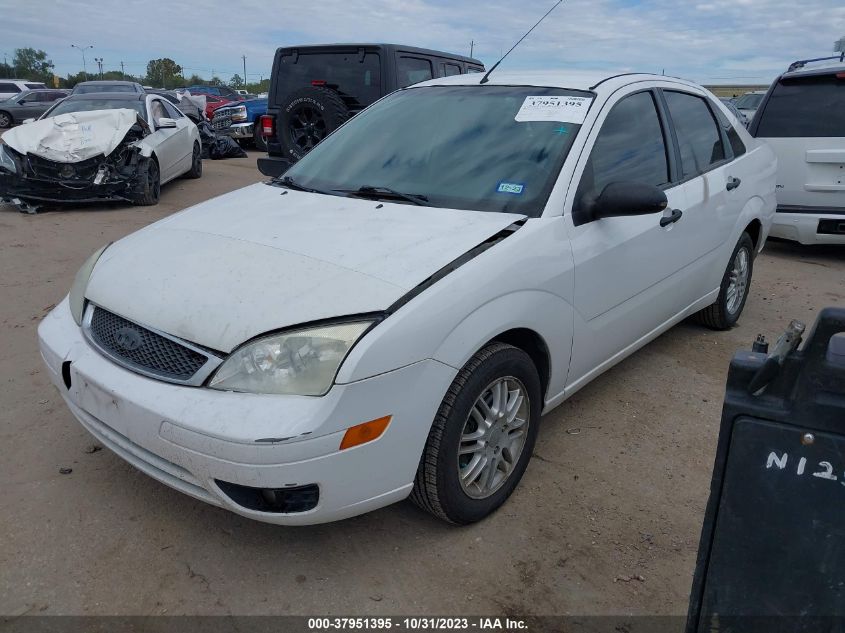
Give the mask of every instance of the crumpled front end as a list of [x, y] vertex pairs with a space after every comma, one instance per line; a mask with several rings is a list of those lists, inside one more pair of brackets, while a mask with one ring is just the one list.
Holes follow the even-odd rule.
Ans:
[[32, 148], [24, 153], [9, 144], [0, 147], [0, 202], [15, 204], [20, 210], [35, 213], [44, 203], [70, 203], [116, 201], [133, 201], [144, 184], [146, 158], [136, 143], [149, 133], [149, 129], [141, 119], [137, 119], [114, 148], [105, 148], [109, 153], [100, 153], [77, 161], [67, 162], [45, 157], [45, 153]]

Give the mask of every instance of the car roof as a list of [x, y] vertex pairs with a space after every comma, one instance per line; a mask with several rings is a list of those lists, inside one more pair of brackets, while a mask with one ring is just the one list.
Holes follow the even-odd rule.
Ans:
[[281, 47], [276, 51], [300, 51], [309, 50], [314, 51], [335, 49], [380, 48], [384, 48], [430, 56], [440, 57], [462, 61], [476, 65], [483, 66], [483, 62], [477, 59], [449, 52], [390, 43], [332, 43], [330, 44], [323, 44]]
[[122, 80], [92, 80], [90, 81], [79, 82], [76, 86], [83, 85], [120, 85], [133, 86], [138, 85], [137, 82]]
[[67, 97], [68, 100], [87, 100], [92, 99], [115, 100], [132, 101], [145, 99], [147, 95], [146, 93], [127, 92], [89, 92], [91, 93], [77, 94], [72, 94]]
[[[604, 71], [504, 71], [493, 70], [486, 85], [551, 87], [585, 91], [610, 93], [623, 86], [644, 81], [664, 81], [702, 90], [698, 84], [679, 78], [648, 73], [639, 73]], [[485, 75], [481, 73], [470, 73], [429, 80], [413, 86], [436, 85], [478, 85]]]

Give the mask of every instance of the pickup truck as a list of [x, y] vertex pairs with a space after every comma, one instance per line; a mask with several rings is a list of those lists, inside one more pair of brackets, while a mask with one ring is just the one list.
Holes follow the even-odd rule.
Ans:
[[232, 122], [230, 127], [218, 130], [218, 133], [225, 134], [241, 142], [254, 143], [256, 150], [267, 151], [266, 139], [262, 136], [259, 118], [267, 113], [268, 98], [258, 98], [232, 102], [215, 110], [213, 121], [220, 117], [230, 117]]

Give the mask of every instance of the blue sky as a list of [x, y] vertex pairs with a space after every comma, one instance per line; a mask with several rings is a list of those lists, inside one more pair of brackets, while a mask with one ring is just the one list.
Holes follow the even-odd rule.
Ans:
[[[213, 71], [226, 81], [235, 73], [243, 74], [241, 56], [245, 54], [249, 80], [269, 76], [274, 50], [279, 46], [343, 41], [389, 41], [469, 54], [470, 42], [475, 41], [475, 54], [490, 67], [555, 1], [549, 0], [500, 1], [452, 0], [316, 0], [311, 2], [259, 0], [185, 2], [178, 0], [29, 0], [22, 2], [3, 0], [0, 51], [11, 57], [15, 48], [31, 46], [47, 51], [61, 75], [82, 70], [82, 55], [70, 45], [95, 46], [87, 54], [89, 72], [96, 68], [94, 57], [103, 57], [105, 69], [119, 69], [122, 60], [128, 73], [142, 74], [149, 59], [168, 56], [187, 70], [208, 78]], [[833, 41], [845, 35], [845, 2], [830, 0], [679, 0], [566, 0], [506, 61], [502, 68], [519, 69], [565, 68], [663, 72], [705, 83], [767, 83], [795, 59], [832, 54]]]

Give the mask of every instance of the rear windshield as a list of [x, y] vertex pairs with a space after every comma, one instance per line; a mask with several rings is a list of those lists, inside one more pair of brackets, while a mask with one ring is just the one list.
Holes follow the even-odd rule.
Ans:
[[114, 99], [68, 99], [58, 103], [50, 110], [48, 110], [42, 118], [47, 118], [64, 114], [76, 112], [118, 109], [132, 109], [146, 119], [146, 110], [143, 102], [137, 99], [132, 100]]
[[[545, 104], [589, 108], [592, 93], [554, 88], [497, 86], [435, 86], [401, 90], [393, 93], [352, 119], [336, 132], [325, 139], [285, 173], [299, 185], [338, 195], [356, 194], [363, 187], [389, 188], [420, 200], [427, 206], [485, 211], [518, 213], [536, 217], [541, 214], [562, 165], [581, 127], [549, 118], [579, 118], [570, 114], [553, 115], [535, 114]], [[542, 100], [550, 96], [581, 97], [574, 100]]]
[[104, 93], [121, 92], [135, 92], [132, 87], [120, 84], [101, 84], [99, 85], [77, 86], [73, 89], [74, 94]]
[[845, 137], [845, 77], [839, 79], [835, 74], [783, 79], [775, 86], [762, 112], [758, 113], [759, 120], [757, 126], [756, 136], [770, 138], [813, 137]]
[[314, 85], [325, 85], [355, 99], [362, 106], [371, 104], [381, 96], [380, 59], [378, 53], [366, 53], [362, 58], [357, 52], [339, 53], [315, 53], [285, 54], [280, 57], [276, 82], [275, 100], [279, 102], [292, 91]]

